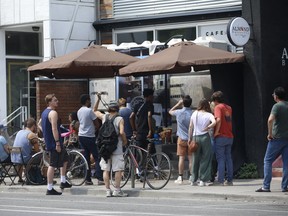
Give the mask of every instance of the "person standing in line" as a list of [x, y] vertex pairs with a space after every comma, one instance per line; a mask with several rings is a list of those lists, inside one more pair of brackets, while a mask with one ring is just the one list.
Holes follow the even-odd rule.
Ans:
[[192, 177], [191, 181], [191, 185], [195, 185], [199, 177], [200, 183], [197, 185], [202, 186], [208, 186], [213, 183], [210, 182], [211, 178], [212, 158], [213, 154], [211, 142], [211, 138], [209, 134], [209, 130], [213, 128], [216, 124], [215, 118], [211, 112], [210, 106], [208, 100], [204, 99], [200, 100], [197, 110], [192, 114], [189, 127], [189, 141], [194, 138], [198, 144], [198, 149], [193, 154]]
[[63, 148], [63, 144], [60, 138], [61, 135], [58, 114], [56, 110], [58, 106], [58, 100], [54, 94], [49, 94], [45, 96], [45, 101], [48, 107], [42, 112], [41, 117], [41, 126], [46, 146], [46, 148], [49, 153], [50, 159], [50, 163], [47, 172], [47, 190], [46, 195], [61, 195], [62, 193], [56, 191], [53, 187], [53, 182], [54, 172], [55, 168], [60, 168], [61, 181], [60, 188], [62, 189], [67, 188], [71, 188], [72, 186], [66, 179], [66, 169], [68, 160], [68, 156], [67, 151]]
[[285, 101], [286, 93], [283, 87], [277, 87], [274, 91], [272, 95], [273, 98], [276, 103], [273, 106], [271, 111], [267, 122], [268, 130], [268, 136], [267, 134], [268, 143], [264, 159], [264, 175], [263, 186], [255, 191], [258, 192], [271, 192], [270, 188], [270, 184], [272, 179], [272, 164], [277, 157], [281, 154], [283, 162], [283, 173], [281, 185], [282, 192], [288, 192], [288, 131], [288, 102]]
[[[123, 145], [125, 146], [127, 143], [126, 135], [124, 129], [124, 121], [122, 117], [118, 115], [119, 107], [117, 101], [110, 101], [108, 105], [108, 114], [104, 114], [99, 111], [98, 110], [99, 101], [101, 100], [101, 95], [98, 95], [98, 99], [94, 107], [94, 111], [98, 119], [101, 119], [103, 124], [106, 119], [112, 119], [114, 116], [115, 118], [113, 122], [115, 130], [118, 135], [118, 140], [117, 147], [110, 157], [106, 162], [104, 158], [101, 158], [100, 165], [103, 172], [104, 181], [106, 189], [106, 197], [112, 197], [110, 196], [119, 197], [127, 197], [128, 195], [121, 190], [120, 185], [123, 169], [124, 171]], [[110, 186], [110, 168], [115, 172], [115, 189], [112, 194]]]
[[[188, 151], [188, 134], [190, 119], [192, 114], [192, 110], [190, 107], [192, 103], [192, 98], [188, 95], [187, 95], [182, 98], [184, 99], [179, 100], [177, 104], [170, 109], [169, 114], [176, 117], [177, 125], [177, 131], [176, 135], [178, 136], [177, 143], [177, 156], [179, 156], [178, 167], [178, 171], [179, 175], [176, 181], [174, 182], [177, 184], [181, 184], [183, 183], [184, 163], [186, 155], [187, 155], [189, 162], [189, 178], [192, 167], [192, 153]], [[179, 108], [182, 107], [181, 109], [176, 109]]]
[[[153, 120], [152, 116], [154, 112], [153, 100], [154, 96], [153, 97], [154, 92], [153, 89], [144, 89], [143, 93], [144, 99], [144, 103], [139, 103], [135, 105], [136, 106], [131, 108], [132, 112], [129, 118], [130, 119], [130, 123], [133, 131], [133, 136], [136, 136], [137, 145], [141, 147], [142, 148], [147, 149], [148, 145], [147, 137], [148, 138], [153, 138], [154, 131], [153, 130]], [[150, 153], [155, 153], [156, 151], [154, 144], [151, 145]]]
[[98, 122], [95, 114], [91, 108], [91, 99], [89, 95], [88, 94], [85, 94], [81, 95], [80, 100], [82, 107], [78, 110], [77, 115], [80, 123], [79, 128], [78, 136], [80, 145], [84, 150], [84, 156], [87, 161], [89, 169], [86, 177], [85, 184], [86, 185], [93, 185], [93, 183], [91, 177], [91, 164], [90, 155], [92, 154], [93, 157], [95, 162], [96, 168], [95, 175], [98, 180], [98, 185], [102, 184], [103, 180], [103, 173], [101, 170], [99, 163], [98, 153], [98, 149], [96, 143], [96, 134], [95, 136], [96, 129], [94, 128], [99, 128]]
[[132, 112], [132, 110], [126, 106], [126, 99], [122, 98], [121, 97], [118, 101], [119, 107], [119, 115], [123, 118], [124, 122], [124, 129], [126, 136], [127, 139], [130, 139], [132, 137], [133, 133], [129, 118]]
[[[214, 114], [216, 120], [216, 124], [214, 134], [214, 141], [216, 158], [218, 165], [218, 182], [214, 182], [215, 185], [222, 185], [233, 186], [233, 164], [231, 152], [233, 142], [232, 121], [232, 108], [228, 105], [224, 103], [224, 95], [221, 91], [217, 91], [212, 94], [211, 99], [215, 103]], [[225, 164], [227, 171], [227, 179], [225, 182], [225, 168]]]
[[69, 132], [66, 132], [69, 134], [68, 137], [64, 138], [64, 145], [69, 148], [79, 148], [78, 134], [79, 128], [79, 121], [77, 116], [77, 112], [71, 112], [70, 114], [69, 112], [68, 119], [70, 123], [69, 126]]
[[[19, 131], [16, 135], [14, 142], [13, 147], [21, 147], [24, 162], [23, 160], [22, 162], [22, 158], [20, 154], [15, 154], [11, 153], [11, 162], [16, 163], [20, 164], [24, 163], [26, 164], [31, 158], [34, 153], [39, 152], [39, 147], [38, 138], [36, 134], [37, 132], [37, 125], [36, 121], [32, 118], [28, 118], [24, 123], [24, 129]], [[22, 177], [23, 167], [23, 166], [20, 166], [18, 172]], [[23, 182], [22, 178], [19, 178], [18, 182], [21, 183]]]

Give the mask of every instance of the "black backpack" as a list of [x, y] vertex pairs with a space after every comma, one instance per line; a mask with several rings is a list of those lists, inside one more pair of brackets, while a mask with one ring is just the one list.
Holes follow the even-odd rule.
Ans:
[[98, 136], [96, 141], [98, 148], [99, 157], [101, 158], [102, 157], [107, 163], [107, 161], [115, 150], [117, 149], [118, 141], [118, 135], [114, 126], [114, 120], [118, 115], [113, 116], [110, 120], [108, 116], [109, 115], [105, 115], [105, 121], [98, 131]]

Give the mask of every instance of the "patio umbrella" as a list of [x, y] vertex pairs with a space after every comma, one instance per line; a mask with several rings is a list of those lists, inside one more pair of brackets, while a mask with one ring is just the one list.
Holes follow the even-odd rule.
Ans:
[[76, 51], [70, 53], [32, 66], [28, 68], [28, 71], [36, 75], [46, 76], [50, 77], [53, 76], [57, 78], [102, 78], [113, 77], [117, 74], [119, 69], [131, 63], [139, 60], [137, 58], [111, 50], [110, 50], [103, 46], [93, 45], [86, 48]]
[[237, 54], [225, 51], [218, 49], [201, 46], [196, 44], [192, 42], [180, 42], [166, 49], [146, 58], [122, 68], [118, 71], [121, 76], [127, 76], [131, 75], [138, 76], [142, 76], [162, 74], [182, 73], [191, 71], [191, 66], [194, 66], [194, 70], [208, 69], [210, 65], [243, 62], [244, 60], [244, 54]]

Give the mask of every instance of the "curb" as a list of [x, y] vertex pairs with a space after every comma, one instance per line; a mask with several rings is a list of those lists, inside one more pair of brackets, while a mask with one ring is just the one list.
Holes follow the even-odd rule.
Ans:
[[[122, 190], [129, 194], [129, 197], [139, 197], [143, 198], [164, 199], [180, 199], [219, 200], [235, 201], [248, 202], [261, 202], [279, 204], [288, 204], [288, 196], [285, 197], [288, 193], [277, 192], [277, 195], [269, 194], [262, 194], [249, 195], [225, 193], [221, 192], [215, 193], [210, 192], [206, 193], [196, 192], [191, 191], [187, 192], [183, 191], [179, 191], [172, 189], [167, 188], [163, 190], [153, 190], [149, 188], [141, 189], [143, 188], [125, 188]], [[65, 189], [63, 193], [64, 196], [68, 194], [73, 196], [78, 195], [76, 196], [86, 195], [100, 197], [105, 197], [105, 192], [104, 186], [95, 186], [91, 187], [81, 186], [79, 187], [73, 187], [70, 189]], [[9, 186], [5, 187], [0, 187], [0, 193], [6, 192], [23, 193], [42, 193], [44, 196], [46, 193], [46, 186], [31, 186], [27, 187], [23, 186]], [[57, 184], [55, 188], [56, 190], [60, 190]]]

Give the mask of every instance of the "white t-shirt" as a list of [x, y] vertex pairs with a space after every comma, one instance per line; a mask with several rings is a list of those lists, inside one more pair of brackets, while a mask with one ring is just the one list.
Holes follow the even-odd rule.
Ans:
[[[208, 133], [208, 131], [204, 131], [205, 128], [214, 120], [215, 120], [214, 116], [211, 113], [203, 111], [197, 111], [193, 112], [193, 113], [191, 117], [192, 122], [193, 121], [194, 130], [193, 131], [193, 136], [198, 135], [202, 135]], [[195, 122], [197, 121], [197, 123]], [[197, 120], [196, 119], [197, 117]]]
[[79, 120], [80, 126], [79, 124], [79, 129], [78, 136], [91, 137], [95, 137], [95, 129], [94, 122], [93, 122], [96, 118], [96, 116], [92, 109], [85, 106], [84, 106], [80, 108], [77, 113], [77, 116]]

